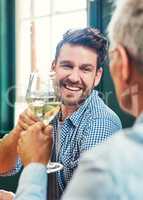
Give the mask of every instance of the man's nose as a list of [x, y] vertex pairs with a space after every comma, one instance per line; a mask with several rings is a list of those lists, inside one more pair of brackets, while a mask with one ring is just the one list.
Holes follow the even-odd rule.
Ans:
[[71, 82], [79, 82], [80, 80], [80, 75], [79, 70], [75, 69], [73, 69], [70, 74], [68, 78], [69, 78]]

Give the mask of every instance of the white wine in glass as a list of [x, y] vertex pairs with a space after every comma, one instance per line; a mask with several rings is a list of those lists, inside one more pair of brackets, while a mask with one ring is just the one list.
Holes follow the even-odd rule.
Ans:
[[[59, 111], [60, 109], [60, 102], [56, 93], [56, 91], [54, 87], [53, 86], [53, 73], [49, 72], [44, 74], [37, 72], [32, 72], [30, 75], [28, 86], [26, 94], [26, 100], [30, 108], [34, 114], [36, 116], [46, 125], [48, 125], [53, 119]], [[61, 170], [63, 167], [63, 165], [59, 163], [49, 161], [49, 163], [47, 165], [47, 173], [52, 173]]]

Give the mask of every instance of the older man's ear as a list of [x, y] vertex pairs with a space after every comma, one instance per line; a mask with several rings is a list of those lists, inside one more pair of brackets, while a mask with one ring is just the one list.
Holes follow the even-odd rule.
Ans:
[[118, 55], [120, 59], [119, 60], [121, 68], [120, 71], [121, 69], [122, 80], [126, 82], [130, 81], [131, 68], [128, 55], [127, 50], [124, 48], [125, 47], [119, 44], [117, 47], [117, 49]]

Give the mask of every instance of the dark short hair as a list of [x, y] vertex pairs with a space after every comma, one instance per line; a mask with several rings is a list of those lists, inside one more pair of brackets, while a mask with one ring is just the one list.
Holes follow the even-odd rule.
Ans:
[[98, 55], [98, 65], [102, 64], [104, 61], [106, 57], [107, 53], [108, 46], [108, 42], [107, 40], [99, 30], [94, 28], [87, 27], [87, 28], [80, 29], [74, 30], [69, 30], [64, 34], [62, 39], [58, 44], [56, 48], [55, 60], [56, 62], [60, 52], [60, 50], [65, 44], [78, 45], [89, 48], [90, 49]]

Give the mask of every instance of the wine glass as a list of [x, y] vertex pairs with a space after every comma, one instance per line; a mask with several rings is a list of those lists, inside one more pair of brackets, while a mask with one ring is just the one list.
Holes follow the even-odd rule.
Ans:
[[[54, 83], [53, 85], [54, 79], [54, 73], [52, 72], [44, 73], [44, 74], [37, 71], [36, 72], [32, 72], [30, 75], [28, 86], [26, 94], [26, 100], [30, 108], [34, 114], [36, 116], [46, 125], [48, 125], [53, 119], [60, 109], [60, 102], [58, 97], [56, 93], [56, 89], [54, 87]], [[47, 173], [50, 173], [58, 171], [62, 169], [63, 167], [63, 165], [59, 163], [49, 161], [47, 165]]]

